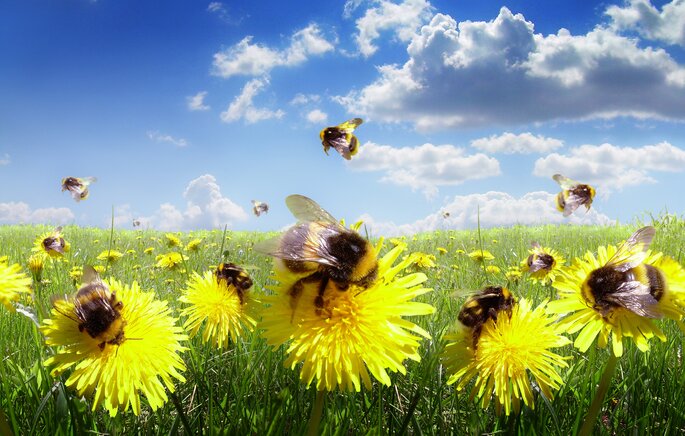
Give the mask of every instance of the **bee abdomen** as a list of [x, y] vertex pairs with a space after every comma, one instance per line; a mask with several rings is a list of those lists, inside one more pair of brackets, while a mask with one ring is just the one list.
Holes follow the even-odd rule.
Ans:
[[663, 273], [657, 268], [651, 265], [644, 265], [646, 269], [647, 280], [648, 280], [650, 289], [650, 293], [658, 302], [662, 298], [666, 290], [667, 285]]
[[566, 202], [564, 196], [564, 191], [557, 193], [556, 200], [556, 206], [558, 210], [563, 212], [565, 208]]

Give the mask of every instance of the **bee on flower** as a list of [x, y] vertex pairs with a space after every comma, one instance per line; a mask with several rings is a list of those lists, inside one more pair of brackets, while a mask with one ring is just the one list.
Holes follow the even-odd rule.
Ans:
[[555, 250], [542, 246], [536, 242], [532, 242], [532, 247], [529, 251], [529, 255], [526, 260], [521, 262], [521, 271], [528, 272], [531, 280], [543, 284], [552, 283], [556, 275], [560, 268], [564, 265], [565, 261], [564, 257]]
[[39, 254], [45, 258], [59, 259], [63, 257], [65, 253], [70, 250], [70, 244], [66, 241], [62, 235], [62, 226], [56, 228], [51, 232], [45, 233], [39, 236], [35, 241], [32, 250], [35, 253]]

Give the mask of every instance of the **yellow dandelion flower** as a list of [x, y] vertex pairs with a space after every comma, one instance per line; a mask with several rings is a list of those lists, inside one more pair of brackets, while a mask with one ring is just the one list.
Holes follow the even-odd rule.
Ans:
[[9, 260], [8, 256], [4, 255], [5, 256], [0, 256], [0, 266], [4, 265], [8, 265], [9, 261]]
[[123, 253], [120, 252], [116, 250], [105, 250], [100, 253], [97, 257], [98, 261], [99, 260], [105, 261], [109, 263], [114, 263], [116, 262], [123, 257]]
[[32, 250], [34, 253], [39, 254], [47, 258], [58, 259], [62, 258], [66, 252], [70, 251], [70, 244], [62, 236], [61, 232], [62, 228], [58, 227], [51, 232], [48, 232], [41, 235], [35, 240]]
[[465, 254], [465, 251], [462, 249], [458, 249], [454, 252], [456, 252], [456, 254]]
[[166, 243], [168, 247], [173, 247], [180, 246], [181, 242], [179, 238], [175, 235], [171, 233], [167, 233], [164, 235], [166, 239]]
[[[435, 309], [428, 304], [411, 301], [416, 297], [430, 291], [420, 285], [428, 278], [422, 273], [415, 273], [400, 277], [396, 276], [412, 264], [408, 257], [397, 264], [392, 265], [406, 248], [399, 244], [379, 260], [377, 279], [365, 289], [352, 285], [345, 291], [339, 291], [331, 281], [325, 291], [323, 308], [317, 308], [315, 302], [318, 292], [318, 283], [305, 283], [294, 308], [288, 290], [299, 279], [286, 269], [276, 268], [275, 278], [280, 284], [275, 288], [276, 294], [265, 298], [272, 305], [263, 312], [263, 320], [260, 325], [269, 344], [276, 347], [289, 342], [285, 365], [293, 369], [302, 363], [300, 380], [309, 386], [315, 380], [317, 390], [360, 390], [362, 383], [370, 390], [372, 376], [384, 385], [391, 385], [391, 380], [387, 371], [407, 373], [403, 363], [405, 359], [420, 360], [418, 349], [421, 337], [429, 338], [429, 333], [402, 316], [434, 314]], [[380, 251], [380, 243], [375, 252]]]
[[21, 266], [15, 263], [11, 265], [5, 264], [0, 264], [0, 304], [4, 305], [9, 311], [15, 311], [13, 303], [20, 300], [22, 294], [30, 294], [31, 290], [30, 288], [31, 280], [26, 274], [21, 271]]
[[35, 253], [29, 257], [28, 262], [28, 269], [34, 274], [39, 276], [42, 272], [44, 267], [44, 263], [46, 256], [42, 253]]
[[100, 274], [104, 273], [105, 269], [106, 270], [105, 266], [101, 265], [94, 265], [93, 267], [96, 272]]
[[170, 253], [161, 254], [156, 257], [157, 262], [156, 267], [160, 268], [164, 268], [172, 270], [176, 269], [180, 265], [188, 259], [180, 253], [176, 252], [168, 252]]
[[389, 241], [394, 247], [399, 246], [405, 246], [407, 245], [405, 241], [405, 240], [398, 238], [390, 238]]
[[533, 392], [531, 388], [531, 379], [533, 379], [545, 397], [551, 400], [554, 390], [558, 390], [563, 383], [555, 367], [567, 367], [565, 359], [549, 350], [570, 343], [569, 339], [561, 335], [561, 331], [555, 322], [555, 318], [547, 317], [543, 304], [532, 311], [530, 302], [522, 298], [512, 309], [510, 317], [503, 313], [496, 320], [489, 318], [483, 326], [475, 350], [473, 344], [473, 330], [459, 323], [455, 332], [445, 335], [447, 343], [442, 357], [442, 361], [449, 376], [447, 384], [455, 384], [458, 391], [462, 390], [471, 380], [475, 380], [471, 393], [471, 398], [480, 397], [482, 408], [487, 408], [494, 393], [498, 414], [503, 410], [507, 416], [513, 410], [520, 411], [521, 400], [529, 407], [534, 408]]
[[186, 246], [186, 250], [194, 252], [199, 250], [200, 246], [202, 242], [202, 239], [200, 239], [196, 238], [188, 242]]
[[410, 262], [418, 267], [424, 269], [437, 267], [436, 266], [435, 262], [436, 258], [434, 255], [428, 254], [421, 252], [413, 252], [409, 257]]
[[148, 247], [144, 249], [144, 254], [151, 255], [153, 253], [154, 249], [154, 247]]
[[135, 253], [137, 252], [133, 249], [128, 249], [126, 252], [126, 254], [133, 255], [137, 254]]
[[[623, 352], [623, 338], [631, 338], [641, 351], [649, 350], [649, 340], [654, 337], [658, 338], [662, 341], [666, 340], [664, 333], [654, 324], [653, 320], [617, 304], [607, 310], [598, 304], [588, 283], [593, 272], [604, 267], [617, 251], [616, 246], [611, 245], [599, 247], [597, 256], [588, 251], [583, 258], [576, 258], [572, 266], [563, 268], [559, 272], [552, 286], [558, 290], [559, 299], [550, 303], [547, 309], [549, 313], [570, 314], [559, 322], [570, 335], [580, 331], [573, 344], [584, 353], [597, 338], [599, 347], [605, 348], [611, 339], [613, 355], [620, 357]], [[685, 272], [677, 262], [661, 253], [651, 254], [647, 252], [642, 265], [628, 273], [640, 273], [646, 264], [655, 270], [655, 274], [662, 282], [662, 293], [653, 297], [656, 299], [655, 311], [680, 323], [680, 319], [685, 315], [683, 300], [685, 293]], [[645, 283], [650, 279], [646, 277], [634, 277], [639, 281]]]
[[141, 265], [139, 264], [134, 264], [132, 267], [133, 270], [136, 271], [134, 270], [139, 270], [141, 267]]
[[186, 349], [179, 343], [187, 339], [171, 314], [166, 301], [155, 300], [154, 293], [142, 292], [135, 280], [129, 287], [111, 278], [104, 283], [122, 304], [120, 313], [123, 324], [123, 341], [118, 344], [102, 343], [101, 339], [92, 338], [87, 330], [78, 328], [80, 324], [73, 301], [58, 300], [51, 313], [51, 317], [44, 320], [41, 329], [48, 345], [56, 347], [56, 354], [45, 361], [46, 366], [52, 367], [51, 374], [57, 375], [71, 369], [65, 385], [77, 391], [80, 396], [93, 396], [92, 411], [103, 405], [111, 416], [116, 416], [119, 410], [132, 409], [135, 415], [141, 415], [140, 394], [144, 395], [152, 410], [156, 410], [168, 400], [165, 388], [172, 392], [175, 388], [173, 380], [186, 381], [181, 373], [186, 368], [179, 354]]
[[493, 274], [497, 274], [501, 272], [501, 269], [498, 267], [494, 265], [489, 265], [485, 267], [486, 272]]
[[468, 256], [473, 260], [480, 263], [494, 259], [494, 257], [489, 251], [485, 250], [479, 250], [481, 249], [468, 253]]
[[207, 271], [202, 276], [194, 272], [179, 300], [189, 305], [182, 311], [182, 315], [188, 316], [184, 326], [192, 337], [197, 334], [202, 325], [206, 323], [202, 336], [204, 342], [210, 342], [219, 349], [228, 345], [229, 336], [232, 342], [236, 342], [242, 335], [253, 330], [256, 324], [256, 307], [257, 301], [252, 298], [251, 293], [237, 289], [233, 283], [229, 284], [224, 280], [218, 280], [215, 274], [211, 271]]
[[529, 273], [530, 280], [538, 283], [545, 284], [553, 282], [556, 275], [565, 262], [564, 258], [560, 253], [553, 249], [543, 247], [535, 242], [529, 251], [529, 255], [527, 259], [521, 262], [521, 271]]
[[72, 268], [69, 273], [69, 277], [71, 278], [74, 283], [81, 283], [81, 281], [83, 274], [83, 269], [77, 266], [72, 267]]
[[498, 244], [498, 240], [496, 239], [492, 239], [491, 243], [492, 242], [494, 244]]
[[93, 239], [93, 244], [97, 245], [98, 243], [99, 245], [100, 241], [99, 239], [95, 239], [94, 241]]
[[515, 282], [519, 280], [522, 276], [522, 272], [520, 268], [517, 266], [510, 266], [505, 273], [505, 278], [509, 281]]
[[446, 248], [442, 247], [437, 247], [437, 251], [438, 251], [440, 255], [443, 255], [448, 253], [448, 250]]

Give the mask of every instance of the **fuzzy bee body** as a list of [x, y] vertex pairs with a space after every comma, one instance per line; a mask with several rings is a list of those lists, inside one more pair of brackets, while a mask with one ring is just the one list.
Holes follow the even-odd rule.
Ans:
[[534, 242], [533, 245], [533, 249], [534, 253], [529, 256], [526, 261], [528, 268], [529, 273], [534, 273], [538, 271], [545, 270], [549, 271], [554, 267], [555, 261], [554, 257], [549, 254], [544, 252], [538, 243]]
[[356, 128], [364, 122], [359, 118], [355, 118], [335, 126], [327, 127], [321, 130], [320, 137], [325, 153], [328, 154], [328, 150], [332, 147], [336, 149], [346, 160], [350, 160], [352, 156], [358, 152], [359, 142], [357, 138], [353, 133]]
[[618, 308], [624, 308], [638, 315], [650, 318], [658, 318], [662, 316], [658, 306], [659, 301], [667, 290], [667, 284], [663, 273], [656, 267], [642, 263], [656, 231], [649, 225], [638, 230], [624, 243], [617, 250], [604, 266], [594, 270], [589, 274], [583, 285], [582, 289], [586, 300], [590, 302], [595, 310], [605, 317]]
[[223, 281], [225, 282], [227, 286], [233, 286], [240, 300], [241, 306], [244, 302], [245, 293], [253, 286], [253, 281], [243, 268], [233, 263], [221, 263], [217, 268], [215, 275], [219, 283]]
[[490, 319], [497, 320], [498, 316], [501, 312], [505, 312], [510, 316], [515, 300], [510, 291], [505, 287], [495, 287], [489, 286], [468, 298], [462, 307], [458, 315], [458, 320], [465, 326], [472, 329], [473, 335], [473, 350], [477, 348], [479, 338], [484, 324]]
[[77, 201], [85, 200], [89, 195], [89, 191], [88, 186], [98, 180], [94, 177], [86, 177], [82, 178], [76, 177], [65, 177], [61, 182], [62, 191], [66, 190], [70, 192], [73, 199]]
[[279, 261], [279, 265], [299, 277], [290, 288], [288, 292], [294, 310], [305, 286], [314, 283], [317, 287], [317, 295], [314, 302], [316, 309], [324, 308], [324, 295], [331, 286], [344, 293], [352, 284], [363, 289], [371, 285], [377, 276], [378, 264], [375, 250], [368, 241], [355, 232], [344, 227], [314, 201], [301, 195], [291, 195], [286, 200], [287, 205], [299, 222], [280, 236], [256, 245], [255, 250], [274, 257]]
[[584, 205], [588, 211], [593, 201], [594, 197], [596, 193], [594, 188], [589, 185], [580, 183], [559, 174], [554, 174], [553, 179], [561, 186], [562, 191], [557, 194], [556, 199], [556, 208], [566, 216], [570, 216], [579, 206]]

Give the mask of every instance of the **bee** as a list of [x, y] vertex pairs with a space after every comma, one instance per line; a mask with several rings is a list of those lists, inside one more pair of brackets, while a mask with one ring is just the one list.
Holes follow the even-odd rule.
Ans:
[[262, 213], [266, 213], [270, 210], [268, 204], [260, 201], [254, 200], [252, 200], [253, 208], [253, 212], [255, 216], [259, 217]]
[[107, 344], [120, 345], [124, 340], [124, 328], [126, 324], [121, 315], [123, 303], [117, 300], [116, 296], [102, 281], [95, 270], [90, 266], [85, 266], [83, 270], [83, 280], [85, 284], [76, 293], [73, 303], [73, 311], [74, 317], [69, 313], [63, 311], [64, 307], [60, 308], [59, 300], [52, 304], [59, 312], [78, 323], [79, 332], [85, 331], [90, 337], [99, 341], [99, 347], [102, 351]]
[[74, 177], [67, 177], [62, 179], [61, 185], [62, 187], [62, 191], [68, 190], [71, 194], [73, 199], [78, 202], [78, 201], [85, 200], [89, 195], [89, 191], [88, 186], [98, 180], [94, 177], [86, 177], [82, 178]]
[[357, 138], [353, 133], [356, 128], [364, 122], [359, 118], [354, 118], [338, 125], [322, 129], [320, 133], [320, 138], [322, 142], [324, 151], [327, 155], [330, 147], [335, 148], [346, 160], [350, 160], [352, 156], [358, 152], [359, 143]]
[[589, 212], [590, 208], [594, 197], [596, 193], [594, 188], [589, 185], [580, 183], [559, 174], [554, 174], [553, 179], [561, 186], [562, 191], [557, 194], [556, 199], [556, 206], [558, 210], [562, 212], [565, 217], [570, 216], [579, 206], [584, 205]]
[[138, 219], [133, 219], [132, 224], [133, 227], [139, 227], [141, 225], [141, 221]]
[[215, 274], [218, 283], [225, 281], [227, 286], [234, 286], [235, 289], [240, 301], [241, 306], [244, 302], [244, 295], [253, 285], [253, 281], [243, 268], [233, 263], [221, 263], [216, 269]]
[[449, 218], [451, 214], [449, 213], [451, 212], [446, 211], [442, 211], [441, 216], [442, 214], [443, 219], [445, 219]]
[[541, 270], [551, 270], [554, 265], [555, 261], [553, 257], [549, 254], [544, 252], [541, 247], [537, 242], [533, 242], [532, 245], [533, 249], [533, 253], [528, 257], [526, 262], [528, 266], [528, 270], [531, 274]]
[[41, 243], [44, 250], [48, 253], [56, 252], [63, 256], [65, 251], [66, 243], [64, 239], [61, 235], [62, 227], [60, 226], [54, 229], [51, 235], [43, 239]]
[[280, 266], [300, 277], [289, 289], [293, 313], [306, 284], [316, 283], [317, 293], [314, 303], [318, 313], [325, 305], [324, 294], [331, 283], [338, 291], [345, 292], [352, 284], [365, 290], [377, 278], [378, 264], [375, 249], [369, 242], [354, 231], [346, 228], [310, 198], [300, 195], [291, 195], [286, 198], [286, 204], [298, 222], [279, 236], [255, 245], [254, 250], [274, 257], [280, 261]]
[[458, 315], [458, 319], [463, 325], [472, 329], [473, 335], [473, 350], [477, 348], [479, 338], [484, 324], [490, 319], [496, 321], [500, 312], [505, 312], [511, 317], [511, 311], [516, 301], [511, 292], [505, 287], [494, 286], [489, 286], [468, 298], [462, 307]]
[[593, 309], [597, 311], [604, 317], [608, 315], [615, 309], [621, 307], [641, 316], [651, 318], [660, 318], [662, 314], [657, 305], [666, 290], [666, 281], [662, 272], [653, 266], [643, 264], [648, 249], [655, 234], [655, 227], [647, 226], [637, 230], [627, 241], [622, 244], [604, 266], [594, 270], [587, 277], [582, 286], [583, 295], [587, 301], [593, 302]]

